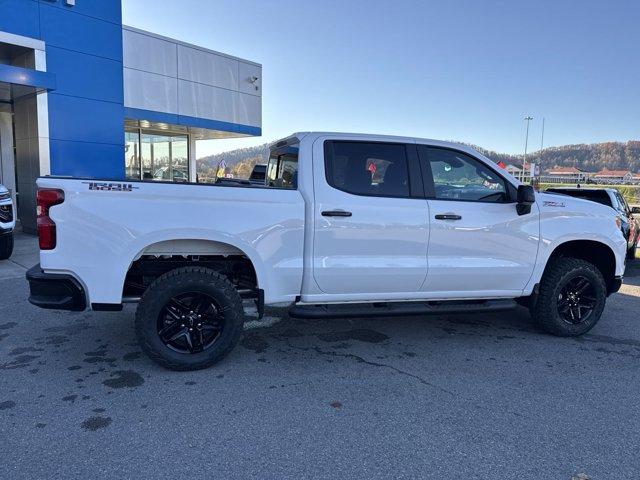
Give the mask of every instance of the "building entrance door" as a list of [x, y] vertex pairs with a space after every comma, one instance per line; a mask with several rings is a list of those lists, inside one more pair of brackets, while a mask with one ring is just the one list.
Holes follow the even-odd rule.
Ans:
[[15, 202], [16, 188], [15, 164], [14, 155], [14, 149], [13, 120], [10, 84], [0, 82], [0, 183], [9, 189], [13, 196]]
[[49, 174], [48, 101], [46, 92], [55, 88], [55, 76], [45, 71], [45, 61], [44, 44], [29, 38], [12, 35], [8, 37], [0, 32], [0, 178], [4, 185], [12, 191], [15, 203], [17, 216], [24, 231], [31, 233], [36, 233], [36, 179], [40, 174]]

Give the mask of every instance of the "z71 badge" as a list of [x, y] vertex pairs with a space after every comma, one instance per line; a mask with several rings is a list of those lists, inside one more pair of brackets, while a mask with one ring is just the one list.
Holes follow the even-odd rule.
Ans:
[[89, 190], [102, 191], [110, 191], [129, 192], [134, 189], [138, 189], [140, 187], [134, 187], [133, 184], [127, 183], [100, 182], [99, 182], [82, 182], [89, 185]]

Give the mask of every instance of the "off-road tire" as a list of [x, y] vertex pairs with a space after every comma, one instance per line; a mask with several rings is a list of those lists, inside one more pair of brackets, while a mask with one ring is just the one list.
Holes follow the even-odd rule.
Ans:
[[[203, 369], [211, 366], [223, 359], [237, 344], [243, 331], [244, 313], [241, 297], [232, 283], [224, 276], [213, 270], [202, 267], [183, 267], [168, 272], [157, 278], [147, 289], [138, 304], [135, 320], [135, 330], [138, 341], [142, 349], [152, 360], [168, 369], [183, 371]], [[224, 328], [219, 339], [209, 349], [196, 353], [182, 353], [174, 351], [164, 344], [158, 335], [157, 322], [161, 311], [171, 298], [181, 294], [195, 291], [204, 293], [214, 299], [224, 309]]]
[[[545, 331], [556, 336], [579, 336], [589, 331], [599, 320], [605, 305], [607, 288], [604, 278], [597, 267], [585, 260], [567, 257], [559, 257], [552, 260], [545, 272], [539, 286], [539, 293], [531, 312], [533, 320]], [[577, 276], [586, 277], [594, 287], [596, 298], [595, 306], [591, 314], [584, 322], [577, 324], [571, 324], [562, 319], [558, 310], [558, 301], [561, 290], [566, 283]]]
[[12, 232], [8, 234], [0, 236], [0, 260], [5, 260], [10, 258], [12, 254], [14, 246], [14, 236]]

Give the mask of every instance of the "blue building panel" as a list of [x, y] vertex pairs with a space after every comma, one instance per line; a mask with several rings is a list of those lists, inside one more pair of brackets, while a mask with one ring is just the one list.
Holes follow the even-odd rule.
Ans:
[[65, 0], [38, 0], [43, 4], [61, 9], [67, 11], [92, 17], [113, 23], [120, 27], [122, 23], [121, 9], [118, 4], [121, 2], [114, 0], [77, 0], [73, 6], [68, 5]]
[[260, 136], [262, 133], [260, 127], [246, 125], [228, 122], [167, 113], [148, 110], [125, 107], [125, 117], [130, 119], [139, 120], [145, 120], [151, 122], [160, 122], [175, 125], [221, 131], [253, 136]]
[[40, 38], [40, 28], [39, 5], [38, 0], [0, 0], [0, 31], [5, 31], [14, 34], [34, 38]]
[[0, 64], [0, 82], [4, 82], [19, 85], [38, 88], [39, 89], [50, 90], [56, 88], [56, 77], [53, 73], [38, 71], [31, 69], [22, 68], [4, 64]]
[[[96, 18], [78, 14], [72, 9], [61, 9], [44, 2], [40, 4], [41, 36], [48, 46], [50, 45], [103, 57], [122, 62], [122, 27], [113, 23], [104, 21]], [[120, 9], [119, 2], [113, 1], [113, 5]]]
[[39, 0], [40, 11], [41, 39], [46, 43], [47, 71], [57, 72], [57, 89], [49, 94], [49, 122], [51, 173], [55, 175], [69, 175], [95, 177], [124, 178], [124, 102], [123, 93], [121, 3], [115, 0], [86, 0], [76, 1], [74, 6], [68, 6], [64, 0]]
[[124, 160], [124, 145], [111, 145], [58, 140], [50, 139], [51, 167], [52, 173], [56, 175], [112, 179], [125, 179]]
[[257, 136], [261, 135], [261, 128], [253, 126], [246, 125], [222, 121], [180, 115], [178, 121], [179, 125], [196, 127], [200, 128], [223, 131], [237, 133], [246, 135]]
[[176, 125], [178, 124], [178, 120], [179, 118], [177, 114], [166, 113], [162, 112], [147, 110], [125, 107], [125, 117], [129, 119], [140, 120], [145, 120], [151, 122], [158, 122]]
[[124, 104], [123, 102], [122, 63], [109, 59], [50, 46], [47, 50], [47, 60], [48, 70], [56, 72], [57, 86], [55, 93]]
[[[121, 104], [65, 95], [61, 95], [51, 92], [48, 101], [50, 115], [49, 128], [50, 139], [77, 141], [89, 143], [98, 143], [124, 145], [124, 119], [123, 108]], [[122, 163], [124, 158], [119, 158], [118, 162]]]

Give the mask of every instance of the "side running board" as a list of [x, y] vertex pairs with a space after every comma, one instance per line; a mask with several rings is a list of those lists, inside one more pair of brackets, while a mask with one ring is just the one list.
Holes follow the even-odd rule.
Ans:
[[378, 317], [393, 316], [459, 314], [466, 313], [489, 312], [506, 311], [514, 308], [518, 305], [514, 299], [499, 299], [494, 300], [448, 301], [414, 302], [391, 302], [335, 304], [313, 304], [295, 305], [288, 311], [291, 317], [305, 319]]

